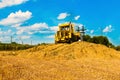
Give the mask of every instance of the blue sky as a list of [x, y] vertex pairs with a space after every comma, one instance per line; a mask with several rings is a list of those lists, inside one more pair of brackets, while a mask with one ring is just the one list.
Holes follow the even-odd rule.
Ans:
[[86, 34], [90, 34], [92, 36], [98, 35], [102, 35], [107, 36], [112, 43], [116, 45], [120, 45], [120, 36], [119, 32], [120, 28], [120, 1], [118, 0], [72, 0], [63, 0], [65, 1], [59, 0], [0, 0], [0, 41], [5, 42], [10, 42], [10, 36], [13, 36], [13, 41], [20, 43], [23, 41], [26, 44], [33, 42], [33, 44], [42, 43], [42, 42], [53, 43], [54, 41], [54, 35], [57, 30], [57, 25], [61, 23], [72, 21], [75, 25], [79, 26], [84, 25], [86, 28], [87, 29]]

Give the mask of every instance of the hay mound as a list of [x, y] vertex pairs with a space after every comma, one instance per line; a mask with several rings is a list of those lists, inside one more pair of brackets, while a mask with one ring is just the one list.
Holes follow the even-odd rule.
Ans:
[[18, 56], [32, 58], [47, 59], [74, 59], [89, 58], [101, 58], [108, 59], [113, 58], [111, 59], [116, 58], [120, 58], [119, 52], [113, 49], [107, 47], [103, 45], [91, 43], [85, 42], [74, 42], [76, 43], [68, 44], [57, 44], [43, 45], [29, 49], [24, 51], [20, 51]]

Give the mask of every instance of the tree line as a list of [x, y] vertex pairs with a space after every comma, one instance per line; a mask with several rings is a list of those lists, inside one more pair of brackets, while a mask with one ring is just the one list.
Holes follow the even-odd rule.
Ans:
[[[113, 45], [106, 36], [95, 36], [91, 37], [90, 35], [84, 35], [83, 38], [83, 40], [89, 42], [98, 44], [102, 44], [108, 47], [113, 48], [119, 51], [120, 51], [120, 45], [118, 46]], [[14, 50], [23, 50], [34, 47], [35, 46], [46, 45], [49, 43], [43, 43], [36, 45], [20, 44], [16, 43], [17, 42], [14, 42], [10, 43], [0, 43], [0, 51], [7, 50], [7, 51]]]
[[102, 44], [108, 47], [113, 48], [120, 51], [120, 45], [118, 46], [113, 45], [106, 36], [95, 36], [91, 37], [90, 35], [84, 35], [83, 38], [84, 41], [90, 42], [98, 44]]
[[22, 50], [34, 47], [34, 45], [23, 44], [19, 44], [15, 42], [11, 42], [13, 43], [0, 43], [0, 51], [7, 50], [7, 51], [14, 50]]

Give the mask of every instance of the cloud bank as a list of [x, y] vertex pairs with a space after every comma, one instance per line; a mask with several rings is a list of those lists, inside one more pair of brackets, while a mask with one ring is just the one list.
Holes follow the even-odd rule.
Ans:
[[14, 13], [13, 12], [9, 14], [7, 18], [0, 20], [0, 25], [9, 26], [17, 26], [21, 24], [27, 20], [28, 20], [32, 17], [32, 13], [29, 11], [23, 12], [20, 10]]
[[0, 9], [3, 8], [12, 6], [21, 4], [27, 2], [29, 0], [1, 0], [0, 3]]

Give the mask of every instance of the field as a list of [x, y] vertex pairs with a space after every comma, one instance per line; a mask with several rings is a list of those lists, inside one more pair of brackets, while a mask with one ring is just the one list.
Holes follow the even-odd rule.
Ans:
[[76, 43], [68, 44], [53, 44], [37, 46], [36, 47], [25, 50], [15, 51], [1, 51], [0, 54], [0, 75], [1, 75], [0, 79], [3, 80], [120, 80], [120, 52], [119, 52], [115, 50], [99, 44], [96, 44], [84, 42], [74, 42]]

